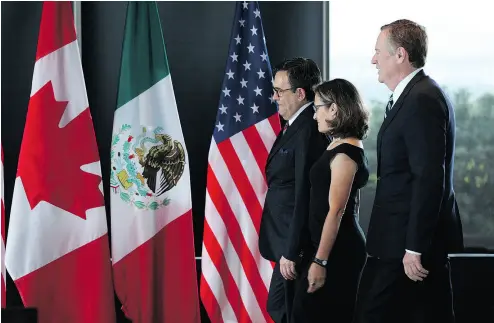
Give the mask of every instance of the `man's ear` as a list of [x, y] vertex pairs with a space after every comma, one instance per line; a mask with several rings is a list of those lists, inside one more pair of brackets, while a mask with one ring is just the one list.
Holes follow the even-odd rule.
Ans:
[[404, 61], [407, 56], [407, 52], [406, 51], [403, 47], [400, 47], [396, 50], [398, 58], [400, 61]]
[[306, 99], [307, 98], [305, 89], [301, 88], [297, 88], [297, 96], [300, 101], [302, 101]]

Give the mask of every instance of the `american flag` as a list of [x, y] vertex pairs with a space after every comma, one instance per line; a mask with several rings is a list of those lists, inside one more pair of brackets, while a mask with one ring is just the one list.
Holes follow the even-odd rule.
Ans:
[[201, 300], [212, 322], [271, 322], [266, 307], [269, 286], [273, 268], [272, 264], [261, 257], [258, 246], [258, 240], [261, 218], [267, 187], [264, 170], [268, 154], [281, 128], [276, 104], [272, 97], [272, 73], [267, 51], [258, 2], [237, 2], [232, 34], [214, 131], [209, 153], [202, 262], [201, 289]]

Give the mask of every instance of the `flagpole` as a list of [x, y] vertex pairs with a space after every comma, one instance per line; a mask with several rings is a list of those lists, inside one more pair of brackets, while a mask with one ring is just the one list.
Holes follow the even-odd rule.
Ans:
[[323, 37], [322, 42], [323, 46], [322, 61], [323, 62], [322, 75], [324, 80], [329, 80], [330, 72], [330, 27], [329, 17], [330, 15], [330, 1], [323, 1], [323, 8], [322, 12], [323, 16]]
[[81, 35], [82, 31], [81, 26], [81, 1], [73, 1], [73, 10], [75, 27], [79, 50], [80, 55], [82, 55], [82, 50]]

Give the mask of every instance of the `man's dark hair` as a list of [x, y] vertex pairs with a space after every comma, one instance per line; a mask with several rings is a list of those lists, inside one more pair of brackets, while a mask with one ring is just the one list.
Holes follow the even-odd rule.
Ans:
[[381, 30], [389, 30], [389, 40], [394, 49], [401, 47], [405, 49], [409, 56], [409, 60], [413, 67], [420, 68], [424, 66], [426, 61], [428, 46], [428, 38], [424, 27], [412, 21], [404, 19], [400, 19], [381, 27]]
[[351, 137], [355, 137], [361, 140], [365, 138], [369, 128], [368, 124], [369, 120], [369, 113], [363, 104], [360, 94], [354, 85], [349, 81], [342, 79], [334, 79], [318, 85], [314, 88], [315, 93], [327, 106], [319, 107], [319, 109], [328, 109], [333, 102], [337, 105], [337, 111], [335, 119], [331, 121], [326, 121], [331, 128], [328, 134], [334, 137], [339, 137], [344, 138]]
[[280, 71], [287, 71], [289, 82], [293, 92], [295, 92], [297, 88], [301, 88], [305, 90], [307, 101], [314, 101], [314, 96], [313, 87], [321, 82], [321, 73], [319, 68], [313, 60], [300, 57], [288, 59], [277, 65], [273, 71], [273, 75]]

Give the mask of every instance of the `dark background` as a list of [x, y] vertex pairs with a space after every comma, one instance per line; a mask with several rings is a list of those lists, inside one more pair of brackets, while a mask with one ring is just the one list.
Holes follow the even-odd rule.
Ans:
[[[189, 155], [194, 218], [196, 254], [200, 256], [201, 252], [205, 197], [207, 160], [227, 58], [235, 7], [235, 2], [158, 2], [165, 42], [179, 114]], [[2, 82], [2, 140], [5, 162], [5, 199], [7, 219], [10, 209], [19, 151], [23, 133], [31, 86], [41, 14], [42, 2], [1, 2]], [[81, 41], [82, 63], [90, 108], [93, 119], [101, 160], [106, 202], [109, 206], [109, 157], [119, 71], [121, 51], [127, 2], [81, 2]], [[322, 67], [322, 2], [260, 2], [260, 9], [271, 63], [275, 64], [286, 58], [297, 56], [309, 57]]]
[[[204, 214], [207, 161], [227, 58], [236, 2], [209, 2], [158, 2], [168, 59], [184, 136], [189, 156], [191, 179], [196, 255], [201, 255]], [[4, 152], [4, 174], [6, 218], [7, 229], [18, 158], [29, 100], [41, 14], [42, 2], [1, 2], [1, 69], [2, 81], [1, 88], [2, 144]], [[85, 2], [81, 2], [81, 44], [82, 62], [89, 103], [100, 153], [107, 210], [109, 216], [109, 159], [114, 110], [116, 106], [116, 97], [127, 2]], [[274, 65], [286, 58], [298, 56], [310, 57], [322, 68], [322, 2], [298, 2], [259, 2], [270, 62]], [[12, 281], [8, 276], [7, 283], [7, 306], [18, 306], [23, 305]], [[196, 262], [200, 271], [200, 261]]]
[[[206, 179], [207, 159], [226, 62], [235, 6], [235, 2], [158, 2], [167, 52], [177, 104], [189, 156], [192, 192], [196, 255], [201, 255]], [[2, 124], [1, 131], [4, 154], [5, 198], [7, 228], [17, 164], [31, 87], [41, 12], [42, 2], [1, 2], [1, 9], [1, 110]], [[126, 9], [126, 2], [81, 2], [82, 62], [91, 112], [93, 119], [101, 160], [107, 209], [109, 215], [109, 160], [112, 129]], [[301, 56], [312, 58], [322, 69], [323, 56], [322, 2], [259, 2], [270, 61], [274, 65], [286, 58]], [[493, 279], [493, 258], [453, 258], [453, 273], [458, 322], [494, 322]], [[23, 306], [12, 279], [7, 278], [7, 306], [11, 308]], [[125, 321], [117, 305], [119, 321]], [[200, 260], [196, 263], [200, 272]], [[487, 296], [480, 295], [487, 290]]]

